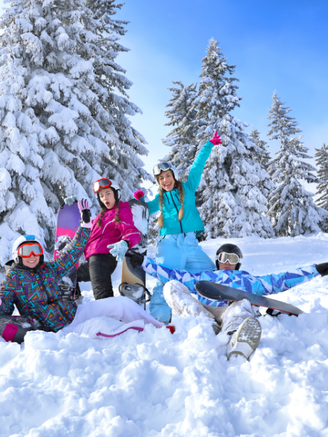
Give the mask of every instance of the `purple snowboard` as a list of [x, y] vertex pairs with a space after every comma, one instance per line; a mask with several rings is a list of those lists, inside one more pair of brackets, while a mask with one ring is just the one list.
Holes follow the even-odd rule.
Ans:
[[[80, 225], [80, 220], [81, 218], [77, 202], [76, 202], [69, 206], [65, 204], [61, 207], [58, 213], [57, 218], [56, 238], [55, 243], [54, 259], [56, 259], [59, 255], [73, 239], [77, 230]], [[64, 298], [75, 300], [80, 299], [77, 303], [81, 303], [82, 297], [77, 282], [77, 276], [78, 262], [71, 270], [68, 275], [63, 278], [62, 279], [59, 284], [60, 289]]]

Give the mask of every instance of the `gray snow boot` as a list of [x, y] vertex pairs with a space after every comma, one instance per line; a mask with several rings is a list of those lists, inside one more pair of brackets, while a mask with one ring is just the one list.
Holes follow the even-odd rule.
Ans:
[[258, 320], [254, 318], [250, 317], [245, 319], [236, 332], [233, 333], [229, 342], [227, 346], [227, 356], [228, 360], [232, 357], [242, 356], [247, 359], [248, 359], [258, 345], [260, 340], [262, 331], [261, 326]]

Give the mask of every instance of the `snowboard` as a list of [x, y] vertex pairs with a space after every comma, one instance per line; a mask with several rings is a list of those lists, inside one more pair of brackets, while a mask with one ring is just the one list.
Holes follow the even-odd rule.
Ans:
[[[140, 267], [135, 268], [131, 265], [129, 257], [125, 257], [122, 266], [122, 270], [121, 283], [119, 287], [119, 293], [133, 300], [146, 309], [146, 302], [148, 302], [150, 294], [146, 287], [146, 272]], [[128, 201], [133, 217], [134, 224], [141, 234], [141, 240], [137, 245], [133, 246], [132, 250], [145, 256], [147, 252], [148, 226], [149, 222], [149, 209], [146, 202], [136, 200], [135, 198]]]
[[[77, 230], [80, 225], [81, 216], [78, 207], [78, 203], [75, 202], [71, 205], [62, 204], [57, 216], [57, 223], [55, 244], [54, 259], [58, 258], [61, 252], [65, 250], [68, 244], [70, 244], [74, 237]], [[66, 276], [63, 277], [59, 283], [59, 289], [64, 299], [74, 300], [78, 304], [82, 303], [83, 297], [81, 294], [77, 281], [77, 276], [78, 262], [69, 272]]]
[[250, 293], [224, 285], [215, 283], [208, 281], [199, 281], [195, 287], [198, 293], [202, 296], [211, 300], [236, 301], [244, 299], [249, 300], [252, 305], [264, 307], [272, 311], [267, 311], [269, 315], [273, 310], [297, 316], [303, 313], [303, 311], [293, 305], [275, 300], [271, 298]]

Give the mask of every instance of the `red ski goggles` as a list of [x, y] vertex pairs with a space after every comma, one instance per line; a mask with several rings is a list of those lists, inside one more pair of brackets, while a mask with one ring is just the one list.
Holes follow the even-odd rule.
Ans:
[[218, 255], [217, 260], [218, 258], [219, 262], [224, 263], [228, 262], [232, 265], [234, 265], [240, 262], [240, 259], [238, 255], [233, 253], [230, 253], [222, 252]]
[[21, 245], [18, 249], [18, 255], [24, 258], [30, 257], [32, 254], [37, 257], [43, 255], [43, 250], [42, 246], [38, 243], [36, 242], [33, 242], [29, 243], [25, 243]]
[[98, 180], [93, 184], [93, 191], [94, 193], [98, 193], [100, 189], [107, 188], [111, 186], [112, 184], [111, 180], [110, 180], [106, 178], [102, 178]]

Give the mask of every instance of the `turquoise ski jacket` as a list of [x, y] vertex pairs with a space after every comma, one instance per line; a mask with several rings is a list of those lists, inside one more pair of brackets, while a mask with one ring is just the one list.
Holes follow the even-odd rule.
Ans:
[[[176, 188], [169, 192], [163, 191], [163, 226], [160, 231], [160, 235], [163, 236], [170, 234], [175, 234], [193, 232], [199, 234], [204, 231], [204, 226], [202, 220], [196, 207], [195, 198], [195, 193], [199, 185], [204, 167], [213, 147], [211, 142], [207, 141], [198, 154], [191, 168], [187, 182], [182, 182], [184, 191], [184, 215], [180, 223], [178, 220], [178, 213], [181, 206], [178, 189]], [[150, 215], [160, 211], [159, 202], [159, 193], [153, 200], [147, 203], [149, 207]]]

